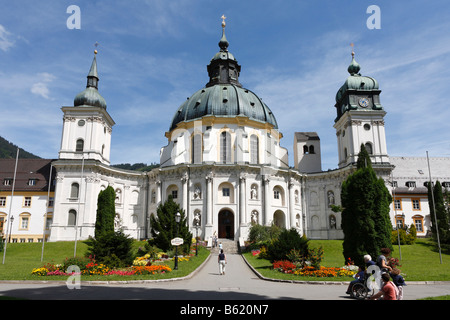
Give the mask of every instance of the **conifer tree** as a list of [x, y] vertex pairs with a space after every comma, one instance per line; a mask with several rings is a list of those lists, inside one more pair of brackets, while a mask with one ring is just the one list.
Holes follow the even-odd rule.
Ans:
[[97, 213], [96, 217], [95, 230], [95, 238], [97, 238], [103, 234], [110, 232], [114, 232], [115, 205], [115, 193], [114, 189], [109, 185], [105, 190], [100, 191], [98, 198]]
[[373, 257], [378, 256], [380, 249], [384, 247], [392, 249], [392, 245], [390, 240], [392, 228], [389, 215], [389, 205], [392, 199], [389, 192], [385, 186], [383, 179], [377, 177], [375, 172], [372, 167], [370, 158], [364, 146], [365, 145], [361, 145], [361, 150], [358, 155], [357, 170], [352, 174], [343, 182], [341, 192], [342, 208], [342, 226], [344, 234], [343, 251], [346, 262], [349, 258], [357, 264], [362, 264], [364, 255], [369, 254]]
[[[430, 209], [431, 221], [431, 225], [432, 235], [435, 240], [437, 239], [437, 231], [439, 231], [439, 236], [441, 243], [449, 243], [450, 238], [449, 223], [449, 219], [447, 211], [445, 206], [444, 199], [444, 195], [442, 191], [442, 186], [440, 182], [436, 181], [433, 188], [434, 202], [433, 206], [433, 202], [430, 183], [428, 186], [428, 199]], [[437, 219], [437, 230], [436, 229], [436, 221]], [[435, 212], [436, 210], [436, 216]]]
[[[152, 243], [164, 251], [172, 250], [171, 240], [177, 236], [183, 238], [184, 242], [181, 250], [188, 251], [192, 242], [192, 235], [186, 222], [187, 219], [184, 210], [181, 209], [179, 204], [174, 201], [171, 195], [169, 195], [168, 200], [164, 203], [159, 205], [157, 209], [157, 216], [150, 216], [151, 231], [152, 237], [153, 235]], [[181, 218], [178, 227], [175, 220], [175, 216], [177, 212], [180, 212]]]

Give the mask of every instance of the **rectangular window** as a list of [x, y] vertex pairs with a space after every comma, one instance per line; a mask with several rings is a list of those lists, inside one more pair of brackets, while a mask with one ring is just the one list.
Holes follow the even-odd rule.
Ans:
[[421, 210], [420, 205], [420, 199], [412, 199], [412, 202], [413, 210]]
[[23, 206], [26, 207], [31, 207], [31, 197], [26, 197], [24, 198], [24, 202]]
[[280, 199], [280, 192], [278, 190], [274, 190], [274, 199]]
[[230, 195], [230, 189], [228, 188], [223, 188], [222, 191], [222, 195], [225, 197], [229, 197]]
[[402, 229], [403, 227], [403, 219], [399, 218], [398, 219], [397, 217], [396, 222], [397, 229]]
[[402, 210], [401, 205], [401, 200], [399, 199], [395, 199], [394, 202], [394, 206], [396, 207], [393, 207], [397, 210]]
[[5, 207], [6, 205], [6, 197], [0, 197], [0, 207]]
[[415, 219], [414, 221], [415, 223], [416, 231], [419, 232], [423, 232], [423, 220], [421, 219]]
[[54, 197], [49, 197], [48, 203], [48, 207], [53, 207], [54, 205]]
[[14, 179], [7, 178], [5, 180], [4, 178], [3, 185], [8, 186], [12, 185], [12, 180]]
[[192, 163], [197, 164], [202, 162], [202, 135], [200, 134], [195, 134], [192, 139]]
[[178, 190], [172, 190], [171, 195], [172, 193], [172, 198], [175, 199], [179, 198], [178, 197]]
[[414, 181], [409, 181], [405, 183], [406, 187], [411, 188], [415, 188], [416, 186], [416, 182]]
[[31, 186], [35, 186], [36, 184], [36, 179], [29, 179], [28, 181], [28, 185]]
[[27, 217], [22, 217], [21, 220], [21, 229], [26, 229], [24, 230], [28, 229], [29, 222], [29, 218]]

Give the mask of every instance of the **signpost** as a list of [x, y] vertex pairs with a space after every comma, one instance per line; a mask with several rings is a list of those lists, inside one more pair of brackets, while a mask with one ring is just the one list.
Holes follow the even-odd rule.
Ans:
[[183, 244], [184, 242], [183, 238], [176, 237], [176, 238], [171, 239], [171, 245], [175, 246], [179, 246]]

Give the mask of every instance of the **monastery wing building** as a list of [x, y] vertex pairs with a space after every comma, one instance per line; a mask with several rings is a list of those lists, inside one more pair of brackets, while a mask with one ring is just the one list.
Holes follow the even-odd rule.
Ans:
[[[391, 216], [393, 225], [415, 224], [420, 236], [426, 236], [430, 223], [428, 202], [423, 184], [426, 180], [424, 158], [397, 157], [393, 159], [388, 156], [384, 118], [386, 112], [381, 104], [379, 84], [374, 78], [362, 75], [353, 54], [348, 70], [349, 75], [336, 94], [336, 117], [334, 121], [338, 151], [338, 169], [326, 171], [321, 170], [320, 139], [316, 132], [297, 132], [294, 136], [294, 164], [291, 168], [288, 163], [288, 151], [280, 145], [282, 136], [275, 116], [267, 105], [252, 91], [243, 87], [239, 81], [241, 66], [230, 51], [223, 22], [219, 49], [207, 66], [209, 81], [176, 109], [166, 134], [167, 144], [160, 151], [160, 167], [148, 172], [127, 171], [110, 166], [111, 135], [115, 122], [108, 113], [106, 101], [98, 91], [99, 77], [97, 67], [96, 52], [88, 74], [86, 88], [75, 97], [73, 106], [62, 107], [63, 119], [61, 146], [57, 160], [51, 162], [56, 175], [50, 195], [52, 207], [47, 207], [47, 215], [43, 215], [41, 209], [16, 207], [11, 215], [26, 217], [28, 225], [46, 226], [40, 240], [45, 236], [51, 241], [85, 239], [94, 234], [98, 193], [109, 185], [116, 191], [116, 227], [138, 240], [150, 237], [150, 216], [156, 214], [157, 207], [171, 196], [185, 210], [191, 231], [195, 235], [195, 226], [199, 227], [199, 236], [207, 240], [215, 233], [221, 238], [246, 239], [252, 223], [292, 228], [312, 239], [343, 239], [340, 212], [332, 212], [332, 205], [340, 205], [341, 182], [354, 171], [360, 146], [364, 145], [370, 155], [373, 167], [394, 195]], [[0, 226], [4, 235], [12, 189], [4, 183], [0, 191]], [[440, 166], [437, 179], [450, 186], [450, 158], [431, 159]], [[22, 241], [31, 230], [13, 224], [11, 234], [13, 241]], [[0, 177], [4, 182], [12, 176], [10, 163]], [[29, 204], [47, 201], [44, 196]], [[4, 163], [13, 160], [0, 160]]]

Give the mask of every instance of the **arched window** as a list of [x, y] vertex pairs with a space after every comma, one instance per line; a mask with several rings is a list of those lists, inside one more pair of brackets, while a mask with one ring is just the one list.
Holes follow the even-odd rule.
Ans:
[[306, 144], [305, 146], [304, 144], [303, 149], [304, 154], [308, 154], [309, 152], [308, 146]]
[[258, 164], [259, 162], [259, 140], [257, 136], [255, 135], [251, 135], [250, 140], [250, 163], [254, 164]]
[[192, 157], [192, 163], [197, 164], [202, 162], [202, 135], [200, 134], [194, 134], [192, 137], [191, 153]]
[[310, 154], [314, 154], [315, 153], [314, 148], [314, 147], [312, 144], [309, 148], [309, 152]]
[[231, 161], [231, 136], [229, 132], [225, 131], [221, 133], [220, 138], [220, 162], [223, 163], [230, 163]]
[[77, 213], [76, 210], [72, 209], [71, 209], [68, 214], [68, 225], [71, 226], [75, 226], [76, 224], [77, 217]]
[[84, 149], [84, 140], [82, 139], [78, 139], [76, 142], [76, 152], [82, 152]]
[[79, 184], [77, 183], [72, 183], [71, 187], [70, 198], [74, 199], [78, 199], [79, 195]]
[[368, 143], [365, 144], [365, 146], [366, 150], [369, 155], [373, 154], [372, 144], [368, 142]]

